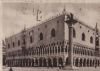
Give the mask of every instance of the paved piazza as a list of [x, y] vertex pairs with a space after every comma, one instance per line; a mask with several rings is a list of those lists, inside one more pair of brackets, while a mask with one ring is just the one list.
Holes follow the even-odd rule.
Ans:
[[[13, 67], [13, 71], [69, 71], [69, 70], [63, 70], [58, 68], [40, 68], [40, 67], [34, 68], [34, 67]], [[77, 70], [77, 71], [100, 71], [100, 67], [94, 68], [93, 67], [84, 67], [84, 68], [82, 67], [79, 68], [79, 70]], [[9, 71], [9, 67], [5, 67], [3, 68], [3, 71]], [[75, 70], [76, 71], [76, 70]]]

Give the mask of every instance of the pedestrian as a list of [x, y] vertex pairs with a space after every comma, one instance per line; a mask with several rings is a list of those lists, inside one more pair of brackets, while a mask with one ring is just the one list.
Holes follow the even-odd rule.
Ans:
[[13, 71], [12, 67], [10, 67], [9, 71]]
[[59, 64], [59, 69], [61, 69], [61, 64]]

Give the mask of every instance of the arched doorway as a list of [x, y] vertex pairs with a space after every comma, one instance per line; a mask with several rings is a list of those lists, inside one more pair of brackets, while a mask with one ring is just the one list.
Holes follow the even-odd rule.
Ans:
[[35, 59], [35, 66], [38, 66], [38, 59]]
[[28, 66], [31, 67], [31, 63], [32, 63], [30, 58], [29, 60], [28, 58]]
[[69, 61], [67, 56], [66, 61], [66, 65], [68, 66], [69, 65]]
[[63, 66], [63, 61], [61, 57], [60, 57], [58, 61], [59, 65], [59, 66]]
[[26, 66], [25, 65], [25, 59], [22, 59], [22, 67]]
[[25, 58], [25, 66], [28, 67], [28, 63], [29, 63], [27, 58], [26, 60]]
[[32, 67], [34, 67], [34, 59], [32, 59]]
[[46, 59], [44, 57], [43, 62], [43, 66], [46, 67], [47, 65]]
[[53, 67], [57, 67], [57, 59], [55, 58], [53, 58]]
[[50, 58], [48, 58], [48, 67], [52, 67], [52, 62]]
[[86, 59], [84, 59], [83, 62], [83, 66], [86, 67]]
[[39, 66], [42, 67], [42, 58], [40, 58], [39, 61]]
[[90, 67], [94, 66], [93, 65], [93, 63], [91, 59], [90, 61]]
[[75, 61], [75, 66], [78, 67], [78, 62], [79, 62], [77, 57]]
[[87, 59], [87, 65], [89, 68], [89, 59]]
[[93, 66], [95, 66], [95, 60], [93, 60]]
[[82, 59], [80, 59], [80, 67], [84, 66], [83, 65]]

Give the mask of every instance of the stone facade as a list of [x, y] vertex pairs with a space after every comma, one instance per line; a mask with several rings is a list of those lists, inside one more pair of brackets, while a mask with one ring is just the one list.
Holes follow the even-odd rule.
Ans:
[[[69, 31], [68, 26], [65, 22], [65, 18], [66, 14], [60, 14], [58, 15], [53, 17], [43, 22], [39, 25], [28, 29], [25, 29], [19, 33], [15, 35], [9, 36], [11, 37], [6, 38], [6, 61], [8, 66], [27, 67], [54, 67], [63, 66], [67, 66], [69, 65], [68, 60], [69, 45], [68, 39], [69, 37], [68, 33]], [[97, 31], [96, 33], [96, 29], [98, 28], [92, 28], [89, 26], [88, 26], [79, 20], [77, 19], [78, 22], [74, 25], [73, 26], [73, 61], [73, 65], [77, 67], [87, 67], [100, 66], [100, 42], [99, 43], [100, 39], [98, 36], [97, 38], [99, 39], [97, 43], [99, 44], [94, 43], [97, 41], [95, 39]], [[96, 50], [96, 48], [99, 49], [99, 51]], [[94, 53], [97, 51], [97, 54]], [[100, 36], [100, 33], [99, 34]]]

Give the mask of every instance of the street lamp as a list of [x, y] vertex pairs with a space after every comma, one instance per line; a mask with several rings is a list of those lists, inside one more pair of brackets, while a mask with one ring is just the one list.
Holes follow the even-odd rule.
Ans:
[[66, 21], [64, 22], [68, 24], [69, 32], [69, 47], [68, 51], [69, 49], [68, 54], [69, 58], [68, 56], [69, 60], [68, 58], [69, 62], [68, 60], [70, 66], [73, 67], [73, 26], [76, 22], [77, 24], [77, 20], [75, 20], [73, 14], [72, 13], [65, 15], [68, 17], [64, 20]]

